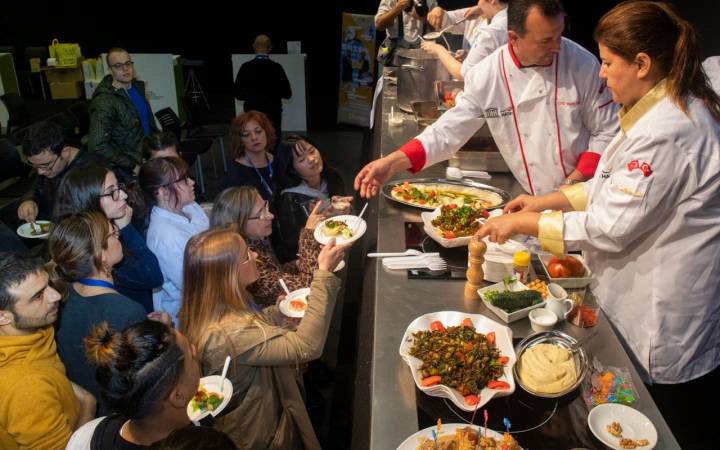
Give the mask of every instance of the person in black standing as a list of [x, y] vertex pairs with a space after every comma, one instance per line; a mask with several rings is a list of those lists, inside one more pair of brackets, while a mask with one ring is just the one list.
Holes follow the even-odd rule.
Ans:
[[282, 99], [289, 99], [292, 95], [290, 84], [283, 67], [278, 63], [271, 60], [268, 55], [272, 48], [271, 42], [268, 36], [260, 34], [256, 37], [253, 44], [253, 48], [256, 54], [255, 58], [241, 65], [235, 80], [234, 93], [237, 100], [244, 101], [244, 111], [256, 110], [265, 113], [270, 119], [277, 133], [281, 133]]

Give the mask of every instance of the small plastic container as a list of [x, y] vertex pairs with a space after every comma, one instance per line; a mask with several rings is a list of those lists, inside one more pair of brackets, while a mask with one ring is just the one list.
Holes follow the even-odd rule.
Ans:
[[528, 279], [529, 270], [530, 262], [530, 256], [529, 252], [525, 251], [519, 251], [514, 254], [513, 259], [513, 275], [519, 282], [523, 283], [527, 283]]

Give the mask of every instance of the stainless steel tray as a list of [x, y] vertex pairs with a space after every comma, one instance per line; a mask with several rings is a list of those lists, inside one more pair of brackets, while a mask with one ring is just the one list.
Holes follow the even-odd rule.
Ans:
[[437, 184], [441, 184], [468, 187], [475, 188], [480, 190], [489, 191], [498, 194], [501, 198], [501, 204], [488, 208], [490, 210], [504, 207], [505, 204], [511, 200], [511, 194], [502, 189], [482, 183], [477, 182], [466, 179], [461, 180], [440, 178], [418, 178], [420, 179], [398, 180], [392, 181], [382, 187], [381, 191], [383, 196], [393, 201], [406, 205], [426, 210], [433, 210], [438, 206], [423, 206], [404, 201], [393, 197], [391, 192], [393, 187], [406, 181], [414, 185]]

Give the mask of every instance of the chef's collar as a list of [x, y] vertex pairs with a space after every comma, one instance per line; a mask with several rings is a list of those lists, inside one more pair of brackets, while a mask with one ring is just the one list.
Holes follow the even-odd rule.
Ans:
[[555, 60], [553, 57], [553, 61], [546, 65], [522, 65], [518, 58], [516, 56], [512, 45], [509, 41], [508, 43], [508, 47], [511, 58], [515, 65], [518, 69], [530, 68], [539, 67], [547, 67], [552, 66], [552, 65]]
[[664, 79], [659, 82], [638, 101], [629, 111], [625, 105], [619, 110], [618, 115], [620, 119], [620, 126], [623, 132], [627, 133], [643, 116], [647, 112], [651, 109], [661, 100], [667, 95], [666, 83], [666, 79]]

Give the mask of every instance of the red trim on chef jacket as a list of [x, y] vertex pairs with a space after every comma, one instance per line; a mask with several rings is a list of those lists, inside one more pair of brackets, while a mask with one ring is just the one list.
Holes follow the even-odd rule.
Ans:
[[546, 65], [534, 65], [526, 66], [522, 65], [516, 56], [514, 52], [514, 50], [510, 42], [507, 43], [509, 44], [507, 44], [511, 58], [515, 65], [518, 69], [522, 69], [528, 67], [550, 67], [553, 63], [555, 60], [554, 58], [553, 61]]
[[594, 175], [600, 159], [600, 154], [588, 150], [579, 154], [578, 161], [576, 168], [586, 179], [591, 179]]
[[423, 169], [426, 163], [426, 152], [424, 147], [420, 140], [414, 138], [402, 146], [399, 150], [405, 154], [411, 162], [412, 166], [408, 171], [412, 173], [416, 173]]

